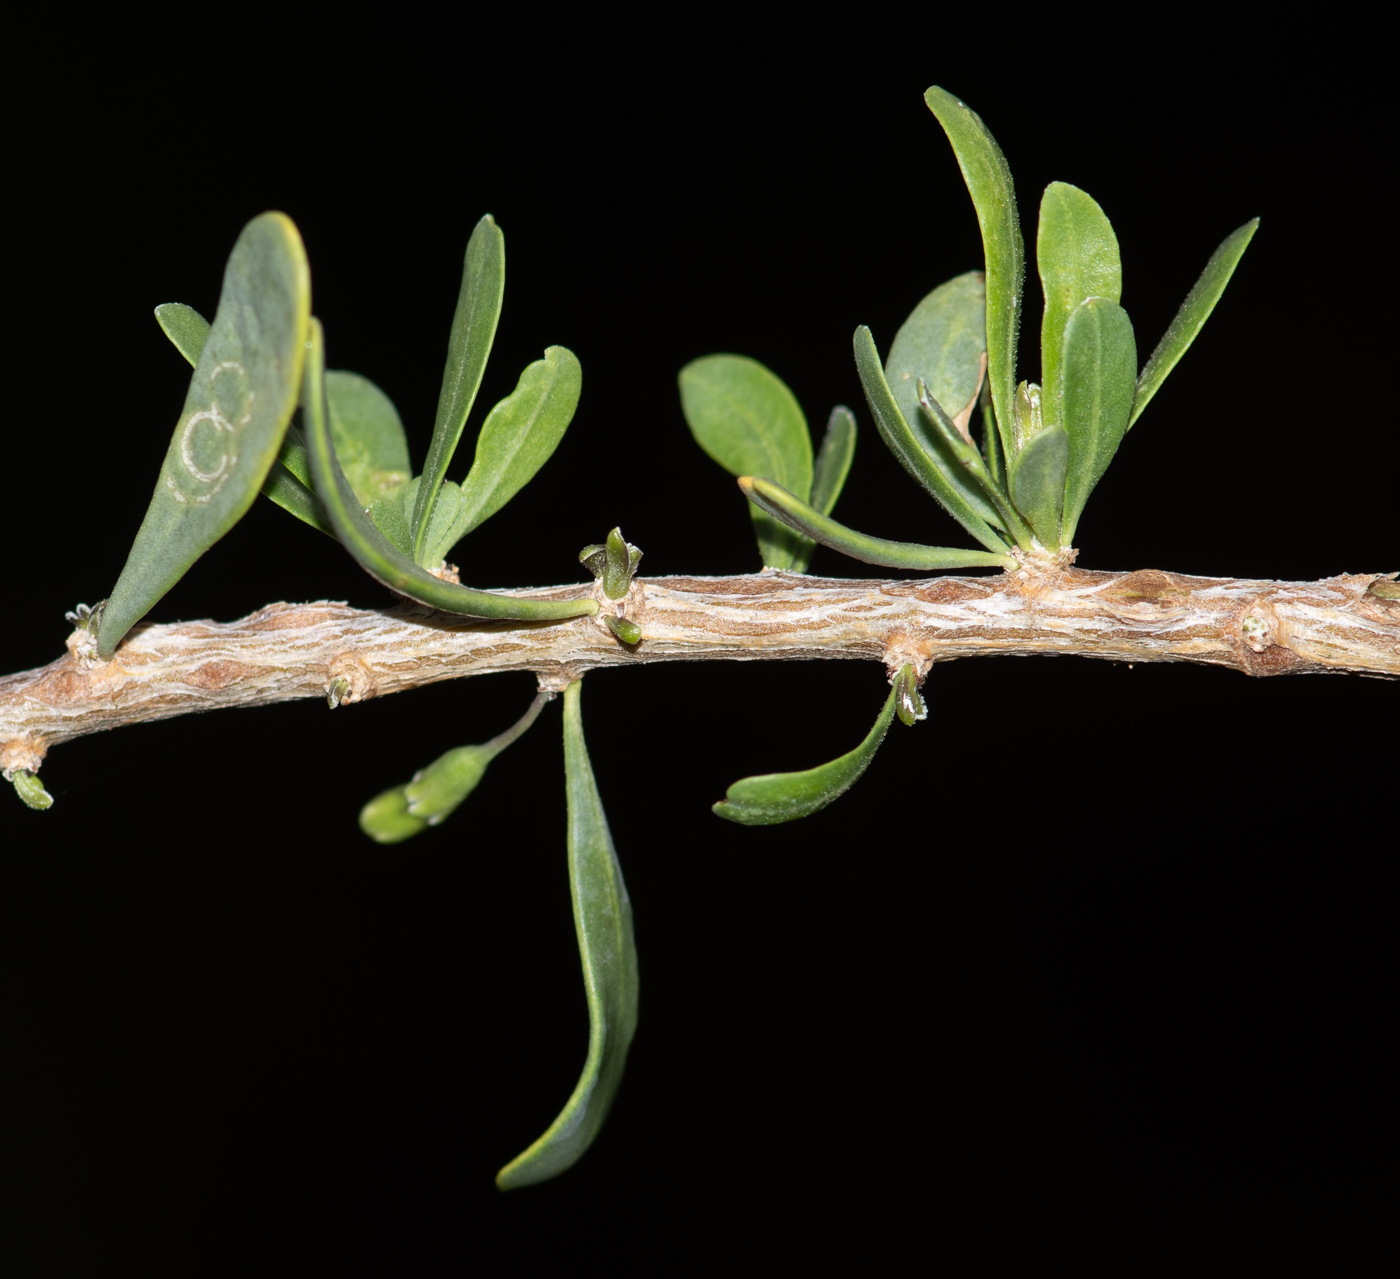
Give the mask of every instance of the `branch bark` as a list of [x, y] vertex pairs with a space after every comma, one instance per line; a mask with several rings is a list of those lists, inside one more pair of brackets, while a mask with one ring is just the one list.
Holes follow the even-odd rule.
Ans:
[[[882, 661], [891, 672], [912, 661], [922, 680], [934, 662], [981, 655], [1069, 654], [1134, 662], [1188, 661], [1228, 667], [1253, 675], [1332, 671], [1400, 678], [1400, 604], [1368, 590], [1380, 575], [1346, 575], [1310, 583], [1191, 577], [1153, 570], [1115, 573], [1069, 569], [898, 581], [826, 579], [772, 572], [740, 577], [637, 580], [626, 600], [611, 602], [594, 588], [604, 613], [566, 623], [527, 624], [458, 618], [412, 605], [364, 611], [336, 603], [272, 604], [237, 622], [147, 625], [134, 629], [110, 661], [100, 662], [86, 627], [74, 630], [67, 655], [43, 668], [0, 678], [0, 769], [36, 771], [49, 746], [93, 732], [198, 711], [334, 695], [346, 704], [444, 680], [510, 670], [533, 670], [544, 688], [560, 688], [591, 668], [667, 661], [852, 659]], [[602, 622], [611, 611], [639, 623], [644, 637], [633, 649], [622, 645]], [[579, 585], [513, 593], [538, 598], [578, 598], [588, 589]]]

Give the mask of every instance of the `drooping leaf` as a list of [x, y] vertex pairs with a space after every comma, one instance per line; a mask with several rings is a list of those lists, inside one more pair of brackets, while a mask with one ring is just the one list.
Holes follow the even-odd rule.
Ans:
[[517, 1189], [552, 1178], [576, 1163], [597, 1136], [618, 1088], [637, 1023], [639, 978], [630, 902], [587, 751], [581, 718], [579, 682], [572, 683], [565, 692], [564, 729], [568, 826], [568, 865], [572, 900], [590, 1021], [589, 1048], [580, 1080], [562, 1111], [542, 1136], [498, 1173], [496, 1183], [503, 1190]]
[[1136, 394], [1128, 424], [1129, 429], [1160, 388], [1165, 379], [1193, 342], [1218, 302], [1259, 225], [1257, 217], [1236, 230], [1215, 251], [1137, 379]]
[[1062, 412], [1068, 439], [1068, 464], [1063, 519], [1062, 544], [1071, 545], [1086, 500], [1108, 467], [1126, 430], [1133, 401], [1136, 366], [1136, 347], [1131, 323], [1121, 305], [1101, 299], [1090, 299], [1078, 307], [1067, 324], [1064, 350]]
[[359, 818], [362, 831], [381, 844], [397, 843], [445, 820], [479, 784], [492, 760], [528, 730], [553, 695], [543, 692], [535, 698], [526, 714], [509, 729], [484, 743], [454, 748], [414, 775], [409, 783], [384, 791], [364, 806]]
[[953, 417], [970, 407], [982, 380], [982, 358], [986, 350], [985, 323], [985, 275], [978, 270], [950, 279], [926, 296], [905, 321], [892, 342], [885, 368], [887, 382], [906, 421], [913, 425], [919, 421], [917, 382], [922, 379], [932, 395]]
[[399, 552], [364, 512], [336, 461], [324, 391], [324, 345], [320, 323], [313, 318], [309, 324], [304, 388], [302, 397], [308, 454], [314, 487], [341, 542], [366, 572], [392, 590], [443, 611], [475, 617], [551, 621], [596, 614], [598, 606], [592, 599], [546, 600], [514, 597], [469, 589], [438, 578]]
[[896, 712], [898, 689], [893, 686], [873, 729], [854, 750], [818, 767], [804, 771], [751, 776], [738, 780], [728, 788], [725, 800], [715, 804], [712, 811], [727, 820], [748, 825], [778, 824], [808, 816], [826, 807], [852, 786], [868, 767], [884, 737]]
[[824, 437], [814, 463], [810, 504], [822, 514], [827, 516], [833, 510], [846, 481], [853, 461], [857, 430], [855, 416], [847, 407], [838, 405], [832, 410]]
[[281, 213], [264, 213], [245, 226], [229, 258], [216, 318], [193, 371], [189, 390], [147, 512], [99, 625], [98, 652], [109, 658], [124, 635], [249, 508], [273, 464], [297, 401], [309, 311], [309, 272], [300, 238], [291, 220]]
[[479, 387], [495, 336], [503, 298], [505, 261], [503, 233], [488, 213], [476, 224], [466, 250], [462, 282], [450, 336], [448, 353], [432, 437], [411, 521], [414, 538], [414, 557], [421, 563], [437, 563], [426, 550], [432, 511]]
[[1069, 454], [1068, 435], [1061, 425], [1048, 425], [1031, 438], [1012, 464], [1010, 482], [1012, 499], [1043, 545], [1052, 550], [1059, 548]]
[[[581, 368], [576, 357], [566, 347], [547, 347], [544, 358], [528, 365], [511, 395], [497, 403], [487, 416], [477, 441], [475, 460], [461, 488], [461, 504], [446, 544], [437, 551], [439, 560], [456, 543], [501, 508], [530, 481], [556, 449], [574, 415], [581, 392]], [[424, 545], [433, 546], [432, 535]]]
[[1065, 182], [1052, 182], [1046, 189], [1041, 202], [1037, 239], [1037, 262], [1045, 300], [1041, 329], [1041, 405], [1046, 423], [1061, 423], [1061, 370], [1065, 329], [1075, 308], [1092, 296], [1118, 303], [1122, 288], [1121, 262], [1116, 234], [1099, 205], [1085, 192]]
[[[682, 368], [679, 378], [683, 412], [696, 443], [711, 457], [734, 476], [756, 474], [772, 480], [807, 500], [812, 486], [812, 448], [805, 417], [790, 389], [765, 366], [747, 357], [721, 354], [700, 358]], [[788, 529], [751, 506], [750, 511], [765, 567], [792, 569], [811, 551]]]
[[[991, 552], [1002, 554], [1008, 545], [965, 496], [962, 488], [954, 486], [947, 473], [935, 461], [925, 440], [916, 436], [901, 412], [888, 385], [873, 339], [868, 328], [861, 326], [855, 331], [854, 344], [856, 364], [874, 420], [883, 440], [911, 476], [924, 487], [965, 530]], [[949, 461], [948, 469], [957, 464]]]
[[1007, 555], [956, 548], [941, 548], [876, 538], [855, 531], [826, 516], [781, 487], [759, 477], [742, 477], [738, 480], [741, 489], [753, 503], [814, 541], [863, 562], [889, 567], [922, 571], [974, 567], [1014, 568], [1017, 562]]
[[976, 210], [984, 248], [986, 271], [986, 335], [991, 396], [1005, 454], [1009, 460], [1015, 450], [1011, 435], [1012, 407], [1016, 377], [1016, 356], [1024, 272], [1024, 248], [1011, 173], [1000, 148], [978, 115], [946, 91], [936, 86], [927, 89], [924, 99], [949, 138]]
[[337, 458], [356, 496], [365, 508], [389, 499], [401, 499], [411, 476], [408, 445], [399, 415], [390, 398], [368, 378], [345, 370], [326, 370], [326, 395]]

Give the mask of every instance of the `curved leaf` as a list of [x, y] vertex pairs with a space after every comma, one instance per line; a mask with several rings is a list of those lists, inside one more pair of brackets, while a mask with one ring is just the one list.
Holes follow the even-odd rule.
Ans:
[[[747, 357], [721, 354], [696, 359], [681, 370], [679, 380], [683, 412], [694, 438], [706, 453], [734, 476], [759, 473], [807, 499], [812, 485], [812, 447], [804, 414], [789, 388], [765, 366]], [[791, 570], [811, 552], [789, 530], [750, 507], [764, 566]]]
[[981, 360], [986, 350], [985, 321], [985, 277], [982, 271], [971, 271], [946, 282], [927, 295], [904, 322], [891, 345], [885, 368], [887, 381], [905, 420], [913, 425], [919, 421], [917, 382], [922, 379], [935, 399], [953, 416], [971, 407], [983, 377]]
[[855, 416], [847, 407], [838, 405], [832, 410], [824, 437], [814, 463], [810, 501], [812, 506], [823, 515], [829, 515], [839, 497], [848, 476], [853, 461], [857, 429]]
[[581, 391], [581, 365], [571, 351], [558, 345], [545, 350], [544, 358], [528, 365], [511, 395], [497, 403], [488, 414], [478, 438], [474, 462], [461, 488], [461, 504], [446, 539], [432, 549], [433, 536], [428, 537], [429, 555], [441, 559], [454, 544], [494, 514], [534, 477], [558, 446], [576, 410]]
[[347, 370], [327, 370], [325, 384], [332, 436], [338, 460], [359, 502], [366, 507], [391, 499], [401, 500], [411, 476], [408, 446], [399, 414], [389, 397], [369, 379]]
[[[1007, 543], [971, 504], [960, 488], [954, 486], [943, 469], [935, 462], [925, 442], [915, 435], [899, 408], [888, 385], [873, 339], [868, 328], [861, 326], [855, 331], [854, 348], [857, 367], [872, 415], [883, 440], [908, 472], [983, 546], [997, 554], [1004, 553]], [[958, 464], [949, 458], [949, 468]]]
[[297, 401], [309, 311], [309, 271], [300, 238], [291, 220], [281, 213], [264, 213], [245, 226], [229, 258], [216, 317], [196, 364], [183, 410], [172, 439], [149, 507], [98, 627], [98, 653], [109, 658], [124, 635], [249, 508], [273, 464]]
[[553, 621], [597, 613], [598, 606], [591, 598], [560, 601], [518, 598], [469, 589], [438, 578], [399, 552], [362, 510], [336, 460], [324, 392], [324, 343], [320, 323], [313, 318], [309, 324], [302, 403], [307, 431], [307, 447], [313, 484], [337, 535], [363, 569], [387, 587], [420, 602], [445, 611], [474, 617]]
[[824, 515], [779, 486], [759, 477], [741, 477], [738, 481], [742, 491], [754, 504], [813, 540], [860, 561], [883, 566], [921, 571], [973, 567], [998, 567], [1014, 569], [1017, 562], [1008, 555], [954, 548], [941, 548], [881, 539], [859, 533]]
[[581, 685], [575, 681], [564, 694], [564, 734], [568, 823], [567, 849], [570, 886], [590, 1021], [589, 1047], [580, 1080], [562, 1111], [542, 1136], [498, 1173], [496, 1185], [505, 1191], [549, 1180], [576, 1163], [597, 1136], [619, 1086], [627, 1053], [637, 1025], [639, 977], [630, 902], [588, 756], [581, 718]]
[[414, 539], [414, 558], [421, 563], [436, 563], [425, 557], [433, 508], [479, 387], [495, 336], [503, 299], [505, 260], [503, 234], [489, 213], [476, 224], [466, 250], [463, 276], [449, 341], [449, 349], [436, 415], [433, 434], [411, 520]]
[[1105, 299], [1089, 299], [1075, 310], [1066, 329], [1063, 374], [1062, 410], [1068, 441], [1068, 462], [1063, 519], [1062, 544], [1071, 545], [1085, 501], [1108, 467], [1125, 433], [1133, 401], [1136, 363], [1136, 347], [1131, 323], [1122, 307]]
[[1053, 550], [1059, 548], [1069, 454], [1067, 433], [1062, 426], [1048, 425], [1030, 439], [1012, 463], [1010, 481], [1012, 499], [1043, 545]]
[[727, 820], [748, 825], [778, 824], [808, 816], [826, 807], [852, 786], [868, 767], [884, 737], [896, 712], [899, 688], [893, 686], [873, 729], [855, 749], [826, 764], [805, 771], [751, 776], [738, 780], [728, 788], [725, 800], [715, 804], [712, 811]]
[[1128, 424], [1129, 429], [1160, 388], [1165, 379], [1193, 342], [1218, 302], [1259, 225], [1257, 217], [1236, 230], [1217, 248], [1152, 354], [1137, 381], [1135, 398]]
[[925, 101], [947, 134], [975, 207], [983, 242], [986, 268], [986, 335], [991, 396], [1005, 454], [1009, 460], [1015, 450], [1011, 432], [1016, 372], [1016, 356], [1024, 272], [1024, 248], [1011, 173], [999, 146], [978, 115], [946, 91], [934, 85], [925, 92]]
[[1045, 300], [1041, 329], [1042, 407], [1047, 423], [1061, 423], [1061, 370], [1065, 329], [1074, 310], [1091, 296], [1119, 303], [1122, 289], [1121, 262], [1116, 234], [1102, 209], [1087, 193], [1065, 182], [1052, 182], [1045, 190], [1041, 204], [1037, 238], [1037, 263]]

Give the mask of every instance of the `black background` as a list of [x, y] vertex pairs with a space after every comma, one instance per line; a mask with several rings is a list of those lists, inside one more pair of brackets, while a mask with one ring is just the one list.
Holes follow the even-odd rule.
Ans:
[[[1356, 677], [1250, 680], [1218, 669], [999, 658], [936, 668], [927, 724], [892, 735], [863, 783], [823, 816], [775, 830], [731, 828], [707, 811], [735, 777], [829, 759], [864, 734], [885, 693], [881, 671], [858, 664], [654, 667], [587, 678], [586, 731], [637, 913], [643, 1015], [621, 1096], [596, 1147], [557, 1183], [503, 1197], [491, 1175], [549, 1123], [577, 1078], [587, 1033], [565, 883], [558, 712], [552, 708], [443, 828], [388, 850], [358, 834], [357, 807], [451, 746], [498, 733], [529, 701], [527, 675], [449, 685], [336, 711], [312, 702], [174, 721], [63, 745], [44, 766], [50, 813], [1, 802], [6, 1070], [4, 1150], [15, 1274], [138, 1260], [149, 1273], [292, 1267], [307, 1274], [709, 1273], [733, 1259], [900, 1272], [1250, 1273], [1261, 1263], [1379, 1273], [1394, 1212], [1393, 885], [1396, 686]], [[1252, 215], [1264, 221], [1219, 311], [1126, 444], [1080, 525], [1081, 566], [1295, 579], [1400, 568], [1395, 512], [1393, 155], [1366, 32], [1330, 44], [1306, 29], [1186, 29], [1171, 42], [1074, 43], [1075, 32], [832, 30], [760, 38], [739, 14], [715, 12], [675, 37], [602, 22], [538, 22], [476, 34], [392, 27], [350, 44], [226, 30], [218, 57], [143, 58], [38, 42], [11, 84], [7, 565], [0, 670], [25, 669], [61, 654], [67, 608], [104, 597], [119, 572], [183, 398], [187, 370], [150, 318], [156, 303], [180, 299], [212, 316], [226, 252], [249, 216], [278, 206], [302, 228], [332, 365], [363, 371], [395, 398], [421, 461], [470, 225], [489, 209], [508, 237], [507, 302], [481, 402], [493, 403], [548, 343], [570, 345], [586, 372], [579, 416], [539, 479], [456, 555], [481, 587], [574, 581], [577, 549], [619, 522], [653, 574], [746, 572], [758, 566], [742, 498], [685, 432], [674, 379], [684, 361], [720, 349], [757, 356], [788, 380], [817, 429], [835, 401], [855, 405], [863, 433], [838, 517], [882, 537], [962, 544], [960, 532], [905, 477], [870, 430], [849, 350], [854, 325], [868, 322], [882, 348], [924, 292], [981, 261], [976, 224], [950, 151], [919, 95], [939, 81], [979, 110], [1008, 153], [1028, 228], [1043, 185], [1064, 178], [1092, 192], [1116, 224], [1140, 348], [1150, 349], [1217, 242]], [[337, 547], [264, 501], [157, 606], [156, 619], [239, 617], [271, 599], [387, 600]], [[814, 572], [878, 575], [819, 549]]]

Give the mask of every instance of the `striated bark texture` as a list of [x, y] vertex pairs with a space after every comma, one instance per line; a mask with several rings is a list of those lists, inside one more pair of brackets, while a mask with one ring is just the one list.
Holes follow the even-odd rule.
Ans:
[[[614, 603], [595, 591], [604, 614], [551, 625], [489, 622], [436, 613], [411, 604], [369, 612], [330, 602], [269, 605], [243, 620], [136, 627], [109, 662], [97, 661], [91, 635], [81, 625], [70, 638], [68, 655], [43, 668], [0, 678], [0, 769], [36, 771], [48, 747], [87, 733], [203, 710], [322, 696], [346, 704], [448, 679], [523, 668], [537, 673], [543, 688], [559, 689], [591, 668], [663, 661], [851, 659], [882, 661], [892, 672], [913, 661], [922, 680], [934, 662], [987, 654], [1068, 654], [1128, 661], [1190, 661], [1231, 667], [1252, 675], [1332, 671], [1400, 678], [1400, 603], [1369, 590], [1379, 575], [1345, 575], [1309, 584], [1193, 577], [1152, 570], [1115, 573], [1068, 569], [898, 581], [826, 579], [772, 572], [740, 577], [638, 580], [625, 600]], [[633, 649], [622, 645], [602, 622], [609, 611], [638, 622], [644, 637]], [[575, 586], [515, 593], [546, 598], [577, 598], [588, 588]]]

